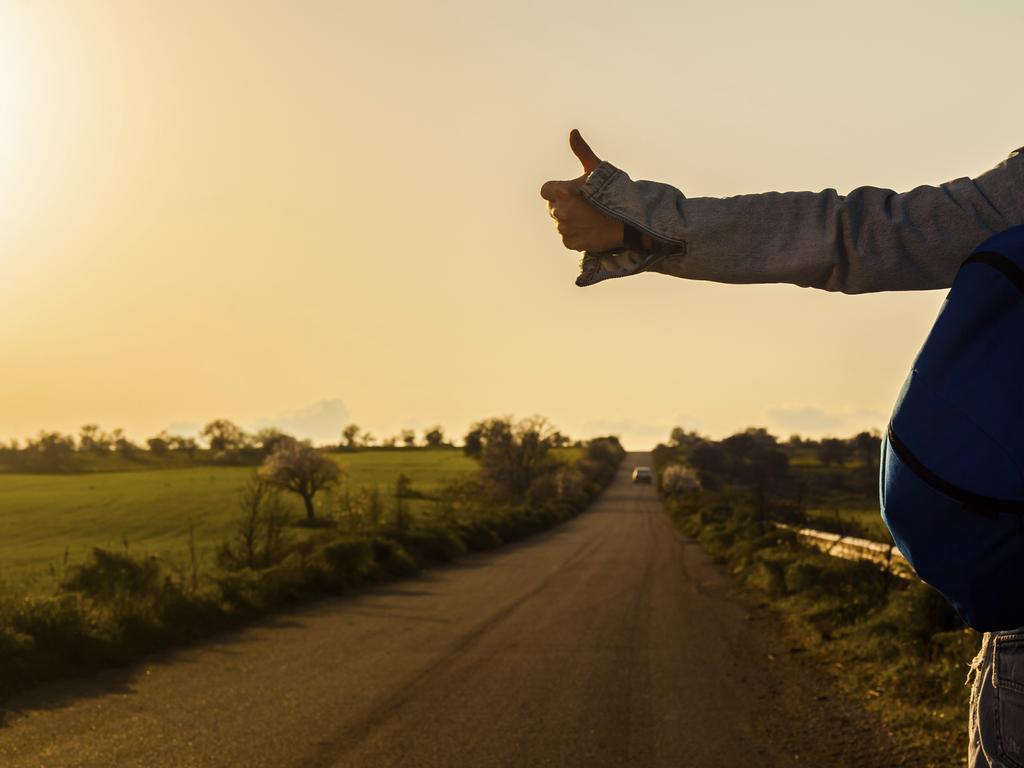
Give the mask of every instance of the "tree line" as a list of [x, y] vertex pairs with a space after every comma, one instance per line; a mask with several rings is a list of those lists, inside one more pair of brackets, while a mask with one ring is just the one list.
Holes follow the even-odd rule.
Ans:
[[[213, 419], [194, 436], [172, 434], [165, 430], [141, 442], [131, 441], [120, 427], [106, 432], [98, 424], [86, 424], [74, 435], [53, 431], [44, 431], [22, 441], [15, 439], [0, 443], [0, 464], [14, 471], [39, 472], [71, 472], [81, 465], [80, 457], [88, 456], [100, 458], [116, 456], [125, 459], [140, 459], [145, 456], [158, 458], [180, 454], [192, 462], [198, 458], [217, 464], [258, 464], [273, 453], [282, 442], [295, 442], [295, 437], [275, 427], [267, 427], [250, 433], [229, 419]], [[338, 443], [324, 446], [328, 450], [348, 451], [371, 448], [392, 449], [435, 448], [455, 447], [442, 426], [436, 425], [424, 429], [418, 434], [414, 429], [402, 429], [398, 434], [378, 440], [374, 435], [353, 423], [345, 426], [340, 433]], [[545, 437], [555, 448], [575, 443], [556, 429]], [[475, 445], [479, 440], [479, 430], [475, 424], [465, 439]]]
[[811, 451], [825, 467], [835, 466], [842, 467], [853, 461], [860, 461], [872, 472], [876, 470], [881, 446], [881, 435], [877, 430], [863, 431], [849, 438], [826, 437], [816, 440], [793, 434], [784, 442], [763, 428], [750, 428], [716, 442], [677, 426], [671, 432], [668, 446], [675, 448], [702, 448], [698, 460], [709, 461], [716, 466], [720, 465], [722, 452], [726, 453], [756, 454], [758, 461], [775, 461], [777, 470], [782, 460], [776, 454], [780, 452], [786, 455], [795, 450]]
[[[568, 439], [540, 416], [515, 421], [509, 417], [491, 418], [475, 423], [463, 439], [463, 452], [480, 463], [479, 485], [471, 495], [501, 503], [536, 502], [553, 496], [564, 495], [567, 476], [562, 472], [565, 465], [552, 455], [552, 449], [563, 447]], [[257, 481], [272, 491], [290, 492], [298, 496], [303, 503], [307, 523], [316, 522], [315, 498], [319, 493], [336, 487], [344, 477], [341, 466], [327, 455], [326, 450], [289, 436], [278, 435], [272, 449], [265, 455], [257, 472]], [[613, 447], [617, 462], [621, 448], [615, 438], [588, 442], [582, 462], [593, 461], [606, 444]], [[397, 477], [396, 500], [411, 496], [408, 478]], [[259, 487], [250, 491], [256, 496], [265, 493]]]
[[[685, 466], [688, 471], [676, 470], [667, 477], [682, 490], [692, 484], [711, 490], [723, 489], [728, 486], [749, 488], [755, 518], [763, 527], [770, 518], [795, 522], [804, 522], [808, 498], [824, 492], [845, 492], [873, 500], [877, 494], [877, 478], [882, 436], [876, 431], [865, 431], [848, 438], [827, 437], [817, 441], [792, 434], [785, 442], [763, 428], [752, 427], [717, 441], [677, 427], [672, 430], [668, 444], [658, 445], [653, 455], [658, 467]], [[803, 460], [798, 472], [792, 471], [792, 465], [798, 458]], [[817, 459], [818, 466], [807, 466], [808, 458]]]

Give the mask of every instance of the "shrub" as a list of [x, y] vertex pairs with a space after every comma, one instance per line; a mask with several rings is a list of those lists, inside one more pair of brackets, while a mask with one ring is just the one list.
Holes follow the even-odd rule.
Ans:
[[814, 563], [803, 561], [797, 561], [788, 566], [785, 573], [785, 586], [787, 592], [794, 592], [809, 591], [819, 588], [822, 568]]
[[72, 594], [52, 597], [25, 597], [7, 616], [7, 631], [10, 642], [24, 650], [30, 649], [49, 657], [57, 657], [67, 664], [79, 664], [88, 660], [94, 653], [95, 640], [92, 636], [89, 620], [78, 600]]
[[364, 538], [344, 538], [332, 541], [315, 551], [312, 561], [314, 565], [330, 575], [330, 582], [333, 586], [344, 588], [353, 586], [375, 576], [377, 566], [374, 547], [371, 540]]
[[466, 552], [466, 546], [460, 539], [447, 530], [436, 528], [419, 528], [414, 530], [393, 532], [392, 536], [419, 566], [423, 566], [450, 561]]
[[679, 464], [671, 464], [662, 472], [660, 480], [660, 487], [663, 493], [673, 495], [679, 495], [699, 489], [700, 485], [697, 474], [692, 468]]
[[748, 584], [758, 589], [771, 597], [780, 597], [786, 594], [785, 572], [782, 564], [761, 560], [754, 564], [746, 574], [746, 580]]
[[894, 631], [907, 648], [912, 650], [918, 655], [925, 655], [932, 639], [936, 634], [963, 629], [963, 622], [938, 592], [922, 583], [914, 582], [891, 594], [888, 602], [880, 612], [869, 620], [870, 627], [884, 631]]
[[71, 567], [60, 585], [62, 590], [81, 594], [96, 601], [112, 601], [141, 599], [158, 591], [161, 583], [161, 568], [155, 557], [138, 558], [94, 547], [89, 560], [80, 565]]
[[216, 623], [216, 611], [201, 595], [189, 594], [182, 583], [164, 570], [160, 562], [153, 556], [139, 558], [95, 548], [85, 563], [71, 568], [58, 588], [63, 592], [79, 596], [102, 632], [131, 647], [156, 647], [170, 640], [193, 636], [201, 632], [201, 626], [210, 622]]
[[441, 518], [448, 521], [474, 519], [484, 514], [482, 497], [484, 492], [480, 483], [476, 479], [469, 480], [462, 479], [445, 483], [438, 494], [438, 504]]
[[276, 564], [282, 559], [289, 543], [286, 527], [290, 519], [280, 500], [277, 490], [264, 481], [257, 475], [253, 475], [240, 492], [239, 503], [239, 515], [235, 523], [234, 537], [222, 543], [217, 551], [217, 561], [220, 566], [228, 570], [263, 568]]
[[501, 538], [492, 526], [484, 521], [476, 520], [459, 523], [457, 529], [462, 540], [470, 550], [477, 551], [492, 549], [499, 546], [503, 543]]
[[393, 576], [411, 576], [419, 573], [419, 567], [413, 559], [400, 543], [387, 538], [375, 538], [372, 543], [375, 560], [385, 572]]

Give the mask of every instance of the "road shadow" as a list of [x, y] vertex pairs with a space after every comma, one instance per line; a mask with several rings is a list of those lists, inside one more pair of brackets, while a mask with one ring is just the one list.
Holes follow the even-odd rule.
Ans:
[[245, 653], [231, 648], [230, 643], [245, 631], [257, 626], [265, 628], [300, 628], [304, 624], [287, 615], [268, 616], [257, 622], [217, 631], [186, 644], [148, 654], [123, 665], [84, 671], [78, 674], [43, 683], [0, 700], [0, 732], [21, 717], [40, 711], [57, 710], [72, 706], [81, 701], [115, 695], [125, 697], [136, 694], [135, 682], [146, 676], [149, 667], [171, 663], [181, 665], [194, 663], [198, 651], [232, 657]]

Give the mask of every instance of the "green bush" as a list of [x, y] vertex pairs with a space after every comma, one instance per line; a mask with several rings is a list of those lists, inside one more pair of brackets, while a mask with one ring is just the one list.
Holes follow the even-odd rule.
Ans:
[[81, 565], [73, 566], [60, 584], [60, 590], [78, 593], [93, 600], [115, 601], [132, 600], [147, 597], [160, 590], [161, 572], [159, 563], [154, 557], [139, 558], [94, 547], [88, 560]]
[[797, 592], [817, 590], [820, 585], [822, 567], [814, 563], [803, 561], [798, 561], [790, 564], [786, 569], [784, 580], [786, 591], [790, 593]]
[[[191, 594], [179, 580], [165, 571], [155, 557], [135, 558], [127, 554], [111, 552], [96, 547], [85, 563], [72, 568], [59, 587], [61, 594], [55, 600], [63, 601], [62, 608], [68, 621], [73, 620], [79, 600], [99, 633], [128, 648], [146, 649], [198, 636], [203, 626], [211, 623], [216, 626], [218, 612], [215, 605], [201, 595]], [[70, 632], [70, 628], [58, 627], [54, 633], [62, 636]], [[37, 607], [32, 613], [38, 618], [45, 616], [46, 612]]]
[[66, 663], [74, 665], [87, 662], [95, 653], [96, 647], [89, 620], [80, 603], [72, 594], [53, 597], [25, 597], [7, 616], [7, 630], [18, 646], [24, 649], [30, 648], [41, 655], [62, 658]]
[[710, 552], [720, 557], [724, 556], [735, 543], [735, 531], [717, 528], [705, 527], [700, 530], [697, 539]]
[[886, 605], [868, 621], [868, 627], [873, 630], [893, 632], [905, 648], [919, 656], [926, 656], [933, 639], [937, 634], [963, 629], [963, 623], [938, 592], [920, 582], [914, 582], [892, 593]]
[[253, 606], [264, 611], [297, 604], [305, 598], [322, 591], [328, 591], [329, 580], [323, 578], [323, 572], [309, 567], [305, 561], [292, 557], [287, 559], [279, 565], [257, 572], [251, 599]]
[[412, 530], [391, 532], [390, 534], [406, 551], [417, 564], [422, 567], [434, 564], [448, 562], [466, 553], [466, 546], [460, 538], [453, 532], [439, 528], [417, 528]]
[[372, 541], [365, 538], [351, 538], [347, 537], [329, 542], [315, 551], [312, 559], [314, 567], [318, 568], [328, 576], [327, 583], [333, 587], [342, 589], [354, 586], [374, 577], [377, 571], [377, 565]]
[[384, 572], [393, 576], [411, 576], [419, 573], [419, 567], [413, 559], [400, 543], [388, 538], [375, 538], [373, 542], [374, 557]]
[[771, 597], [780, 597], [786, 594], [785, 572], [781, 564], [762, 560], [757, 562], [749, 569], [745, 575], [746, 582], [750, 585]]
[[457, 529], [462, 540], [470, 550], [477, 551], [492, 549], [501, 545], [503, 541], [491, 524], [481, 520], [476, 520], [459, 523]]

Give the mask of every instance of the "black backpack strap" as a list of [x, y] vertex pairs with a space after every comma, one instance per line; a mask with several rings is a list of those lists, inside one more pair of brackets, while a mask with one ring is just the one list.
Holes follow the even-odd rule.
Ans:
[[891, 421], [888, 426], [888, 434], [889, 444], [902, 462], [923, 481], [941, 493], [961, 503], [967, 511], [988, 517], [994, 517], [999, 513], [1024, 514], [1024, 501], [1001, 499], [977, 494], [959, 487], [940, 477], [918, 460], [896, 434]]
[[995, 268], [1006, 276], [1020, 292], [1024, 294], [1024, 271], [1011, 259], [999, 253], [993, 252], [982, 252], [971, 255], [963, 262], [962, 267], [972, 263], [980, 263]]

